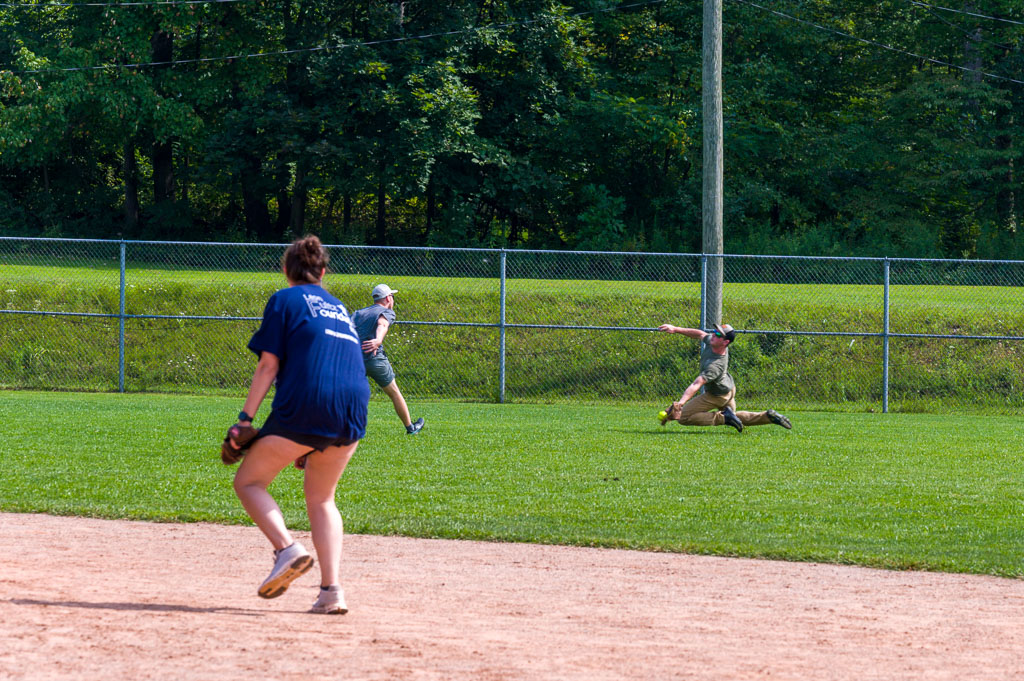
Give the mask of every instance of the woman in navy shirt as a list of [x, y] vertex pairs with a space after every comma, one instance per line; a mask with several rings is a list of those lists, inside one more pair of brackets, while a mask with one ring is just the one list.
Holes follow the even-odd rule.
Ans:
[[233, 486], [246, 511], [275, 548], [274, 569], [257, 591], [262, 598], [281, 596], [291, 582], [314, 565], [310, 553], [290, 536], [281, 511], [267, 489], [276, 476], [292, 462], [304, 470], [304, 491], [314, 547], [320, 562], [321, 592], [311, 611], [326, 614], [342, 614], [348, 611], [339, 582], [343, 522], [334, 500], [337, 483], [365, 432], [369, 392], [360, 345], [345, 305], [320, 286], [329, 260], [326, 252], [316, 235], [293, 241], [282, 258], [282, 268], [290, 286], [273, 294], [265, 308], [261, 326], [247, 345], [259, 359], [238, 423], [248, 425], [276, 379], [272, 410], [237, 471]]

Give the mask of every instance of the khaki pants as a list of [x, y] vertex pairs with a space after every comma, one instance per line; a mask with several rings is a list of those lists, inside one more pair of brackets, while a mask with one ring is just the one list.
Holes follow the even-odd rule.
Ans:
[[772, 423], [768, 417], [766, 411], [756, 412], [736, 411], [736, 404], [734, 399], [735, 391], [723, 396], [714, 395], [707, 392], [701, 393], [696, 396], [683, 405], [678, 422], [683, 425], [708, 426], [717, 426], [725, 424], [721, 409], [727, 407], [733, 410], [744, 426], [763, 425]]

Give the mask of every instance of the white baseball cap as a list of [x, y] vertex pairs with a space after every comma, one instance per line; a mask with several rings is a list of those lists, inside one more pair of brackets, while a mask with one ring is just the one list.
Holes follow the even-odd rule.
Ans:
[[397, 290], [393, 290], [387, 284], [379, 284], [373, 288], [372, 294], [373, 300], [379, 300], [398, 292]]
[[716, 335], [732, 342], [735, 339], [736, 333], [734, 329], [731, 325], [727, 324], [722, 325], [718, 324], [714, 324], [715, 332]]

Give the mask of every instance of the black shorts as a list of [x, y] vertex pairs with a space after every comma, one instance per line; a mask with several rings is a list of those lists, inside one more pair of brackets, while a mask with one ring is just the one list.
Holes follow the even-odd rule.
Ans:
[[332, 446], [348, 446], [358, 441], [346, 438], [335, 438], [312, 434], [295, 432], [283, 428], [272, 411], [262, 426], [256, 439], [271, 435], [281, 437], [302, 445], [308, 446], [313, 450], [321, 451]]

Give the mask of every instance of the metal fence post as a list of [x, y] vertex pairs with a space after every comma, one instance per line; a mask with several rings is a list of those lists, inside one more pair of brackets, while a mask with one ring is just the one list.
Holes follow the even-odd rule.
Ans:
[[700, 291], [701, 296], [700, 309], [700, 319], [699, 321], [700, 329], [703, 330], [707, 328], [707, 266], [707, 254], [701, 254], [701, 268]]
[[500, 256], [500, 285], [499, 330], [499, 403], [505, 403], [506, 371], [506, 254], [505, 249], [501, 249]]
[[125, 299], [126, 283], [126, 242], [122, 239], [119, 244], [120, 276], [119, 311], [119, 374], [118, 389], [122, 394], [125, 390], [125, 321], [126, 303]]
[[883, 413], [888, 413], [889, 389], [889, 344], [890, 322], [890, 262], [888, 256], [884, 260], [884, 282], [883, 303], [884, 307], [883, 316], [883, 391], [882, 395], [883, 399]]

